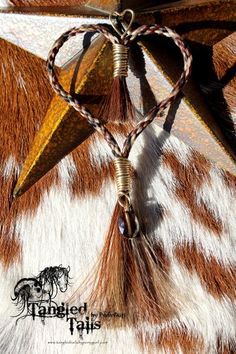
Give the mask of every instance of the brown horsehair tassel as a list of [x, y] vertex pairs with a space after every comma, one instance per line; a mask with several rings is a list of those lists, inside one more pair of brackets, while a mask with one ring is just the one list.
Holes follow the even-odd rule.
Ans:
[[[139, 228], [139, 224], [132, 207], [127, 201], [129, 201], [130, 177], [130, 164], [128, 159], [121, 157], [114, 160], [116, 175], [118, 198], [113, 214], [109, 230], [107, 234], [104, 246], [94, 272], [93, 276], [88, 278], [82, 287], [88, 288], [89, 284], [93, 284], [91, 294], [88, 300], [90, 307], [99, 311], [123, 313], [126, 316], [121, 321], [117, 321], [117, 318], [109, 319], [108, 325], [115, 327], [126, 324], [129, 326], [137, 325], [144, 321], [151, 323], [157, 323], [161, 320], [170, 316], [170, 306], [167, 305], [167, 294], [170, 294], [168, 282], [160, 268], [157, 251], [155, 253], [155, 246], [152, 241], [143, 235]], [[131, 225], [126, 225], [126, 221], [124, 217], [125, 212], [128, 214], [128, 223]], [[120, 221], [122, 219], [125, 226], [121, 228]]]
[[106, 97], [102, 105], [99, 115], [100, 118], [106, 121], [118, 122], [121, 123], [134, 120], [135, 112], [134, 107], [131, 101], [126, 81], [126, 77], [128, 76], [128, 52], [129, 48], [122, 44], [113, 44], [113, 58], [114, 72], [113, 74], [114, 78], [110, 92]]
[[[88, 301], [90, 308], [103, 312], [121, 313], [125, 315], [121, 322], [117, 321], [117, 318], [109, 319], [109, 326], [114, 327], [121, 325], [136, 326], [147, 320], [149, 324], [159, 323], [161, 320], [169, 318], [171, 310], [167, 300], [170, 293], [170, 287], [166, 278], [160, 268], [157, 252], [155, 252], [155, 246], [144, 236], [132, 240], [121, 236], [118, 227], [118, 221], [122, 207], [117, 202], [112, 218], [109, 230], [106, 237], [105, 244], [103, 248], [92, 278], [89, 283], [93, 284], [91, 295]], [[81, 294], [81, 287], [78, 292]]]

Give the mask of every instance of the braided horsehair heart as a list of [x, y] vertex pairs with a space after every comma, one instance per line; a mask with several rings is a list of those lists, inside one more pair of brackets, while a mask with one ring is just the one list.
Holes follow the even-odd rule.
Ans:
[[[130, 166], [128, 158], [132, 146], [137, 138], [144, 130], [157, 116], [162, 114], [165, 109], [175, 100], [185, 84], [190, 74], [191, 69], [192, 57], [180, 36], [174, 31], [166, 27], [162, 27], [156, 24], [152, 25], [144, 25], [132, 31], [130, 30], [119, 36], [114, 35], [109, 31], [107, 27], [98, 24], [96, 25], [83, 25], [77, 28], [73, 28], [60, 36], [54, 44], [48, 56], [47, 65], [50, 82], [55, 92], [59, 95], [84, 117], [91, 126], [102, 135], [107, 142], [115, 158], [114, 162], [116, 171], [116, 175], [118, 195], [118, 201], [125, 213], [126, 226], [128, 227], [128, 237], [132, 238], [138, 235], [139, 231], [139, 223], [134, 213], [130, 200]], [[179, 48], [182, 54], [184, 63], [184, 69], [179, 79], [175, 85], [169, 96], [150, 109], [144, 118], [136, 124], [136, 125], [126, 137], [122, 149], [118, 144], [114, 137], [101, 120], [93, 116], [79, 101], [75, 96], [66, 91], [59, 82], [54, 68], [56, 57], [60, 49], [66, 41], [78, 34], [87, 32], [97, 32], [101, 34], [114, 45], [121, 45], [128, 48], [134, 40], [146, 35], [159, 34], [171, 38]]]

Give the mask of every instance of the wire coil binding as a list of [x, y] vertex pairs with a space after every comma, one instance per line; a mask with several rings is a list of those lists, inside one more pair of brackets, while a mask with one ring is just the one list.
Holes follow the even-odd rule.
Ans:
[[129, 205], [130, 205], [130, 196], [129, 196], [131, 188], [131, 166], [130, 162], [127, 158], [121, 157], [117, 157], [119, 158], [114, 159], [114, 163], [116, 175], [116, 184], [117, 188], [118, 200], [122, 207], [128, 206], [127, 205], [127, 200]]
[[114, 70], [113, 74], [114, 78], [118, 76], [119, 77], [127, 77], [128, 75], [128, 47], [124, 45], [116, 43], [117, 44], [113, 44], [113, 58]]

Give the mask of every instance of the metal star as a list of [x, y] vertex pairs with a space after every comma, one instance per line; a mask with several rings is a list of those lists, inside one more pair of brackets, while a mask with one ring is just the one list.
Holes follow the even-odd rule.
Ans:
[[[167, 116], [158, 121], [160, 125], [196, 149], [218, 164], [232, 173], [236, 173], [236, 168], [233, 161], [236, 157], [233, 144], [219, 127], [197, 85], [197, 77], [201, 71], [199, 65], [199, 54], [209, 61], [209, 54], [216, 44], [232, 33], [234, 1], [222, 0], [203, 1], [203, 0], [162, 2], [160, 6], [151, 6], [157, 1], [129, 1], [125, 2], [124, 8], [130, 7], [136, 11], [136, 23], [141, 24], [160, 23], [175, 29], [185, 37], [191, 47], [194, 57], [193, 78], [184, 91], [184, 98], [178, 103], [179, 107], [172, 107]], [[0, 17], [2, 24], [0, 31], [0, 37], [12, 42], [29, 51], [45, 59], [50, 48], [55, 39], [64, 31], [74, 26], [91, 23], [108, 23], [108, 13], [115, 10], [123, 10], [120, 1], [92, 0], [87, 2], [86, 6], [61, 8], [42, 7], [38, 8], [5, 8], [0, 11]], [[26, 160], [14, 192], [15, 196], [21, 195], [35, 183], [64, 157], [94, 132], [89, 125], [69, 106], [54, 95], [41, 128], [36, 136], [31, 150]], [[80, 95], [81, 100], [95, 115], [98, 109], [100, 98], [108, 93], [111, 82], [112, 72], [110, 44], [100, 37], [92, 38], [82, 36], [63, 52], [58, 63], [60, 67], [60, 78], [64, 87], [71, 88], [71, 76], [75, 77], [73, 84], [73, 90]], [[154, 104], [155, 100], [160, 100], [166, 97], [181, 71], [181, 62], [177, 52], [167, 40], [155, 39], [141, 40], [141, 51], [138, 46], [133, 48], [131, 55], [131, 68], [128, 83], [134, 103], [139, 111], [144, 112]], [[81, 56], [77, 49], [82, 47], [88, 48]], [[74, 74], [78, 67], [79, 57], [79, 70], [76, 78]], [[69, 64], [64, 62], [73, 57]]]

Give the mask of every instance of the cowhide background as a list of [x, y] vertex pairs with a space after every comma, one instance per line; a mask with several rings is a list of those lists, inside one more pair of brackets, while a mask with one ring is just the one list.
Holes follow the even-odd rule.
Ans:
[[[62, 264], [71, 268], [72, 283], [66, 294], [69, 299], [86, 275], [92, 270], [102, 248], [116, 198], [114, 180], [114, 173], [111, 163], [112, 156], [104, 140], [96, 133], [65, 158], [31, 190], [11, 204], [11, 192], [35, 134], [44, 116], [52, 96], [43, 61], [1, 39], [0, 44], [0, 71], [1, 93], [0, 100], [0, 184], [1, 195], [0, 218], [0, 269], [1, 275], [0, 298], [0, 353], [6, 354], [77, 353], [174, 353], [231, 354], [236, 352], [236, 310], [235, 306], [236, 292], [235, 253], [236, 235], [236, 178], [228, 173], [215, 167], [201, 155], [159, 128], [154, 122], [137, 141], [131, 153], [131, 160], [137, 172], [136, 189], [133, 194], [148, 222], [149, 234], [154, 237], [162, 271], [168, 275], [168, 281], [176, 298], [173, 316], [164, 320], [157, 326], [151, 327], [144, 323], [141, 328], [109, 330], [102, 329], [87, 336], [86, 341], [108, 342], [104, 344], [50, 344], [51, 341], [75, 341], [77, 336], [71, 336], [64, 320], [46, 320], [46, 324], [28, 317], [15, 323], [17, 310], [11, 299], [15, 285], [19, 279], [37, 274], [45, 267]], [[224, 92], [229, 104], [231, 114], [235, 114], [235, 80], [231, 80]], [[113, 125], [111, 129], [121, 139], [127, 128]], [[220, 76], [223, 57], [215, 62]], [[38, 1], [27, 1], [32, 4]], [[65, 302], [65, 293], [62, 298]]]

